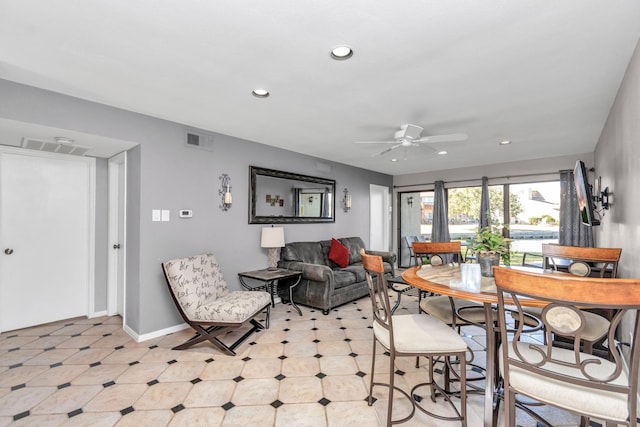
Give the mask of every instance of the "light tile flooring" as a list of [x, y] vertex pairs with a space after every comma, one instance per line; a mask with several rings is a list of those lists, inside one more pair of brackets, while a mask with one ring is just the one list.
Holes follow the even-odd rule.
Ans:
[[[272, 309], [270, 329], [258, 332], [236, 349], [237, 357], [224, 356], [207, 343], [181, 352], [170, 349], [192, 335], [188, 330], [138, 344], [123, 331], [120, 317], [110, 317], [73, 319], [0, 334], [0, 426], [263, 426], [379, 426], [386, 417], [386, 389], [377, 386], [373, 395], [378, 399], [371, 408], [366, 403], [372, 350], [371, 307], [367, 297], [339, 307], [326, 316], [317, 310], [302, 306], [302, 318], [286, 304], [278, 304]], [[427, 378], [426, 363], [415, 369], [413, 358], [403, 358], [396, 363], [396, 384], [406, 390]], [[465, 338], [476, 352], [476, 361], [484, 362], [484, 330], [465, 327]], [[483, 395], [469, 395], [468, 406], [468, 426], [482, 426]], [[435, 420], [417, 411], [415, 416], [402, 426], [439, 426], [460, 424]], [[545, 415], [555, 425], [577, 425], [577, 418], [557, 410], [545, 410]], [[377, 358], [376, 378], [385, 382], [388, 375], [388, 357], [380, 354]], [[417, 298], [405, 295], [397, 314], [417, 312]], [[403, 416], [410, 404], [399, 397], [394, 403], [394, 418]], [[535, 422], [518, 412], [518, 426], [536, 426]], [[450, 410], [441, 398], [434, 407], [443, 414]]]

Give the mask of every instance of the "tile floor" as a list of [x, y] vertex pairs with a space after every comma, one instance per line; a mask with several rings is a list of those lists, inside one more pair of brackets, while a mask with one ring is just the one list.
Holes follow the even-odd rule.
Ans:
[[[0, 426], [284, 426], [379, 426], [386, 417], [386, 390], [378, 386], [375, 390], [376, 403], [371, 407], [366, 404], [372, 350], [371, 309], [368, 297], [339, 307], [326, 316], [318, 311], [302, 306], [302, 318], [286, 304], [278, 304], [271, 310], [271, 328], [255, 334], [238, 348], [236, 357], [223, 356], [208, 343], [181, 352], [170, 349], [191, 336], [190, 329], [138, 344], [122, 330], [121, 317], [81, 318], [68, 320], [0, 334]], [[396, 384], [406, 390], [426, 378], [425, 362], [420, 368], [414, 368], [414, 358], [403, 358], [396, 365]], [[483, 396], [475, 394], [468, 398], [468, 426], [482, 426]], [[465, 328], [465, 338], [476, 352], [476, 360], [483, 364], [483, 329]], [[555, 425], [578, 425], [577, 417], [555, 410], [545, 410], [545, 415]], [[432, 426], [455, 425], [460, 423], [437, 421], [417, 411], [415, 417], [402, 426]], [[405, 295], [397, 314], [417, 311], [417, 298]], [[381, 382], [388, 374], [388, 358], [383, 355], [376, 359]], [[408, 407], [407, 401], [399, 399], [394, 404], [394, 416], [400, 417]], [[518, 425], [535, 426], [534, 421], [519, 412]], [[440, 400], [435, 406], [436, 410], [446, 412], [450, 409]]]

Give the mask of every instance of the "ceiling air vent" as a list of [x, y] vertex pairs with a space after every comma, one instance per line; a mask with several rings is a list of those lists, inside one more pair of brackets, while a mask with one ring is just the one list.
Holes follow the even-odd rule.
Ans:
[[40, 151], [50, 152], [80, 156], [84, 156], [91, 148], [76, 145], [72, 143], [64, 143], [40, 140], [32, 138], [23, 137], [21, 146], [24, 148]]
[[191, 131], [186, 131], [185, 136], [185, 143], [184, 145], [188, 147], [201, 149], [209, 151], [213, 151], [213, 136], [195, 132]]

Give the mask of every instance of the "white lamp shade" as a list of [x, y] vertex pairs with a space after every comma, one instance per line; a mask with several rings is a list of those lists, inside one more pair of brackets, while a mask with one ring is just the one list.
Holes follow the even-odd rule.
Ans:
[[285, 243], [284, 238], [284, 231], [283, 227], [266, 227], [262, 228], [261, 241], [261, 247], [266, 248], [275, 248], [284, 247]]

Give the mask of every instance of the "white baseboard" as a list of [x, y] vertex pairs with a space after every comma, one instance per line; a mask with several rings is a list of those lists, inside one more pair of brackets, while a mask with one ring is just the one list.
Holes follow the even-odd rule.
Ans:
[[186, 329], [190, 327], [188, 324], [184, 323], [179, 325], [174, 326], [149, 333], [140, 335], [124, 324], [123, 328], [126, 333], [130, 336], [137, 342], [142, 342], [151, 339], [163, 336], [180, 331]]

